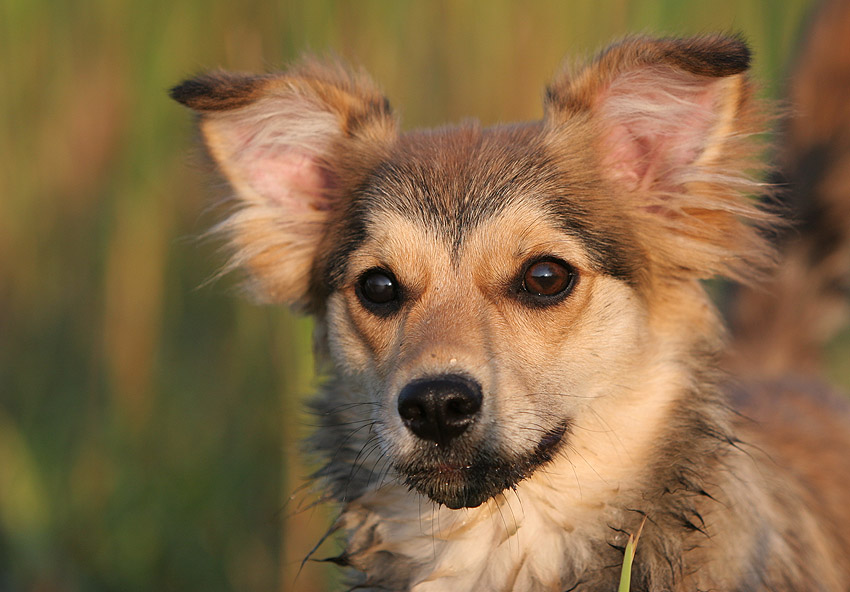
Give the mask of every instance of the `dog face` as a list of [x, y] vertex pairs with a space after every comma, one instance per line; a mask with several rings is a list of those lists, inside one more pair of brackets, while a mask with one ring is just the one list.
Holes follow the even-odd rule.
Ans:
[[326, 302], [327, 339], [333, 363], [375, 401], [374, 420], [382, 451], [407, 483], [433, 500], [453, 508], [476, 506], [516, 484], [553, 458], [567, 442], [576, 417], [592, 411], [593, 400], [618, 390], [640, 355], [646, 322], [644, 306], [634, 286], [637, 270], [628, 266], [639, 257], [613, 237], [601, 242], [602, 223], [581, 211], [581, 204], [604, 194], [601, 182], [585, 174], [592, 162], [571, 170], [552, 157], [541, 125], [481, 131], [475, 127], [404, 138], [365, 183], [360, 210], [345, 223], [359, 228], [360, 241], [328, 257], [340, 269], [323, 273], [337, 279]]
[[756, 126], [744, 71], [749, 63], [746, 47], [736, 39], [710, 37], [687, 40], [628, 39], [573, 76], [562, 73], [548, 89], [541, 122], [485, 129], [474, 126], [401, 134], [387, 102], [368, 80], [337, 65], [308, 61], [280, 76], [250, 77], [216, 74], [190, 81], [172, 91], [174, 97], [201, 113], [201, 125], [209, 150], [236, 190], [243, 207], [222, 225], [234, 249], [233, 266], [246, 269], [254, 293], [267, 300], [288, 303], [317, 315], [319, 345], [331, 361], [334, 386], [327, 396], [358, 406], [358, 421], [369, 421], [384, 460], [405, 485], [449, 508], [475, 507], [522, 482], [553, 460], [587, 452], [598, 457], [611, 440], [589, 428], [639, 434], [648, 446], [672, 400], [652, 387], [659, 373], [678, 376], [667, 352], [689, 346], [693, 334], [705, 334], [705, 305], [692, 306], [696, 280], [721, 273], [735, 277], [770, 258], [752, 224], [762, 215], [740, 195], [750, 186], [744, 174], [753, 153], [747, 137]]

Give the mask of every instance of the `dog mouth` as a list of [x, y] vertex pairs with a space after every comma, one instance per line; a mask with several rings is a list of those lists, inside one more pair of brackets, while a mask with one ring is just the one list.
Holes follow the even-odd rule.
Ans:
[[532, 451], [519, 457], [514, 455], [509, 457], [496, 451], [480, 448], [473, 451], [448, 448], [433, 447], [413, 461], [396, 465], [409, 488], [429, 497], [434, 502], [454, 509], [477, 507], [506, 490], [515, 488], [518, 483], [529, 477], [538, 469], [551, 461], [564, 446], [569, 424], [565, 421], [543, 435]]

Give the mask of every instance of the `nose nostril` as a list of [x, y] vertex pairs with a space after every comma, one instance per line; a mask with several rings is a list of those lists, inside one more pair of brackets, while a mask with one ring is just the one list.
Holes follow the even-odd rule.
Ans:
[[400, 396], [398, 408], [400, 416], [407, 421], [414, 421], [419, 419], [426, 414], [422, 402], [411, 397], [407, 397], [402, 401]]
[[447, 417], [464, 418], [476, 414], [480, 407], [480, 401], [466, 396], [453, 396], [447, 401], [446, 405]]
[[460, 375], [444, 375], [436, 377], [414, 380], [403, 388], [399, 395], [398, 412], [408, 429], [421, 438], [445, 445], [465, 432], [474, 421], [481, 407], [483, 397], [478, 383]]

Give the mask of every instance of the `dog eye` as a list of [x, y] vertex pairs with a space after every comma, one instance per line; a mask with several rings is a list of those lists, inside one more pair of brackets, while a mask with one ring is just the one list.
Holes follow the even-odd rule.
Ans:
[[373, 268], [363, 273], [357, 284], [356, 293], [365, 307], [376, 314], [389, 314], [397, 308], [399, 300], [399, 288], [396, 280], [392, 273], [381, 268]]
[[522, 290], [529, 295], [540, 299], [547, 300], [565, 296], [570, 292], [575, 283], [577, 275], [574, 269], [566, 263], [560, 260], [552, 258], [544, 258], [532, 262], [526, 269], [522, 277]]

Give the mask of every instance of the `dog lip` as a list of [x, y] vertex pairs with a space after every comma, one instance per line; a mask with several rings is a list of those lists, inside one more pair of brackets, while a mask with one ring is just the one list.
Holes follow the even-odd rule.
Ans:
[[566, 422], [559, 424], [555, 429], [551, 430], [544, 435], [539, 442], [535, 450], [536, 455], [541, 456], [550, 456], [561, 443], [567, 431], [567, 423]]
[[553, 460], [564, 443], [570, 428], [570, 420], [565, 420], [543, 434], [536, 446], [523, 457], [511, 459], [486, 450], [469, 451], [463, 455], [455, 453], [446, 454], [441, 450], [437, 456], [399, 465], [398, 469], [404, 477], [405, 485], [428, 497], [433, 501], [452, 509], [477, 507], [507, 489], [515, 488], [518, 483], [531, 476], [537, 469]]

